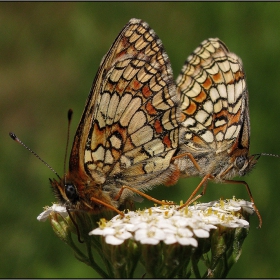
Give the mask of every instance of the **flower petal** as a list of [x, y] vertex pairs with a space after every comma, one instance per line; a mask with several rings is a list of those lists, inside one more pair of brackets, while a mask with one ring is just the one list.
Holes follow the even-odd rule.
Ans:
[[210, 235], [208, 231], [204, 229], [193, 229], [194, 234], [198, 237], [201, 238], [208, 238]]
[[51, 212], [55, 212], [58, 213], [64, 218], [68, 216], [68, 211], [67, 213], [66, 207], [58, 204], [54, 204], [50, 207], [49, 207], [38, 216], [37, 219], [38, 221], [42, 221], [42, 222], [46, 221], [49, 216]]
[[124, 239], [120, 239], [116, 237], [113, 235], [107, 235], [105, 238], [106, 243], [108, 244], [115, 245], [119, 245], [123, 243], [124, 241]]

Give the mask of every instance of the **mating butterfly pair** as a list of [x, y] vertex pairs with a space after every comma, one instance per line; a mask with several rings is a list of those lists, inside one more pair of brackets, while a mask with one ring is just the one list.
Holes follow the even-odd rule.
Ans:
[[241, 60], [234, 54], [229, 52], [226, 46], [218, 39], [209, 39], [203, 42], [187, 60], [175, 84], [169, 59], [160, 40], [147, 23], [137, 19], [131, 19], [118, 36], [102, 61], [87, 100], [75, 137], [70, 157], [69, 172], [59, 181], [51, 181], [52, 186], [61, 203], [66, 204], [69, 208], [95, 212], [107, 207], [117, 210], [125, 201], [139, 191], [143, 192], [156, 185], [176, 183], [179, 177], [200, 176], [204, 178], [187, 202], [192, 201], [199, 188], [209, 179], [221, 182], [230, 180], [233, 176], [246, 174], [256, 163], [257, 157], [249, 155], [250, 126], [248, 108], [248, 94]]

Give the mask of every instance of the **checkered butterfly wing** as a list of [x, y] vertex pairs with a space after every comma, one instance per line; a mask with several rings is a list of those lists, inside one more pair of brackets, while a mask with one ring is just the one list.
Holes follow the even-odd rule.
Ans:
[[200, 46], [189, 56], [176, 82], [181, 101], [181, 107], [182, 111], [180, 132], [181, 146], [182, 151], [191, 153], [197, 162], [200, 168], [200, 173], [194, 165], [187, 157], [180, 161], [181, 168], [186, 176], [210, 174], [218, 180], [229, 179], [237, 175], [243, 175], [249, 171], [256, 162], [252, 157], [248, 156], [250, 140], [250, 128], [248, 98], [248, 93], [241, 59], [233, 53], [229, 52], [225, 44], [218, 39], [211, 38], [202, 42]]
[[94, 210], [100, 206], [94, 204], [92, 197], [118, 207], [125, 197], [133, 195], [129, 190], [125, 190], [119, 202], [114, 200], [121, 187], [125, 185], [143, 191], [157, 185], [165, 182], [173, 171], [173, 167], [170, 161], [178, 145], [179, 133], [177, 120], [178, 112], [178, 102], [169, 59], [163, 48], [162, 44], [153, 30], [149, 28], [148, 24], [140, 20], [131, 19], [118, 36], [102, 61], [86, 103], [75, 137], [70, 158], [69, 172], [62, 181], [76, 189], [76, 194], [69, 198], [65, 192], [64, 183], [53, 183], [60, 199], [66, 201], [70, 201], [73, 206], [87, 210]]

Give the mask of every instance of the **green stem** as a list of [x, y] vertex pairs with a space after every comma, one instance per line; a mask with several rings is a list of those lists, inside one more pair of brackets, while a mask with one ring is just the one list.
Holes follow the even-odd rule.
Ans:
[[90, 265], [94, 270], [100, 274], [100, 276], [106, 279], [107, 278], [113, 278], [111, 277], [105, 272], [100, 268], [94, 260], [92, 253], [91, 247], [91, 243], [89, 239], [88, 238], [84, 241], [86, 242], [87, 251], [90, 263]]

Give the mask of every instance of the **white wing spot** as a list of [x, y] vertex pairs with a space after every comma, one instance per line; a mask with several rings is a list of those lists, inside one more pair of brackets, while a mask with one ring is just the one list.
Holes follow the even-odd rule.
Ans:
[[211, 131], [206, 131], [205, 133], [201, 135], [202, 139], [206, 141], [204, 142], [211, 143], [214, 141], [214, 137]]

